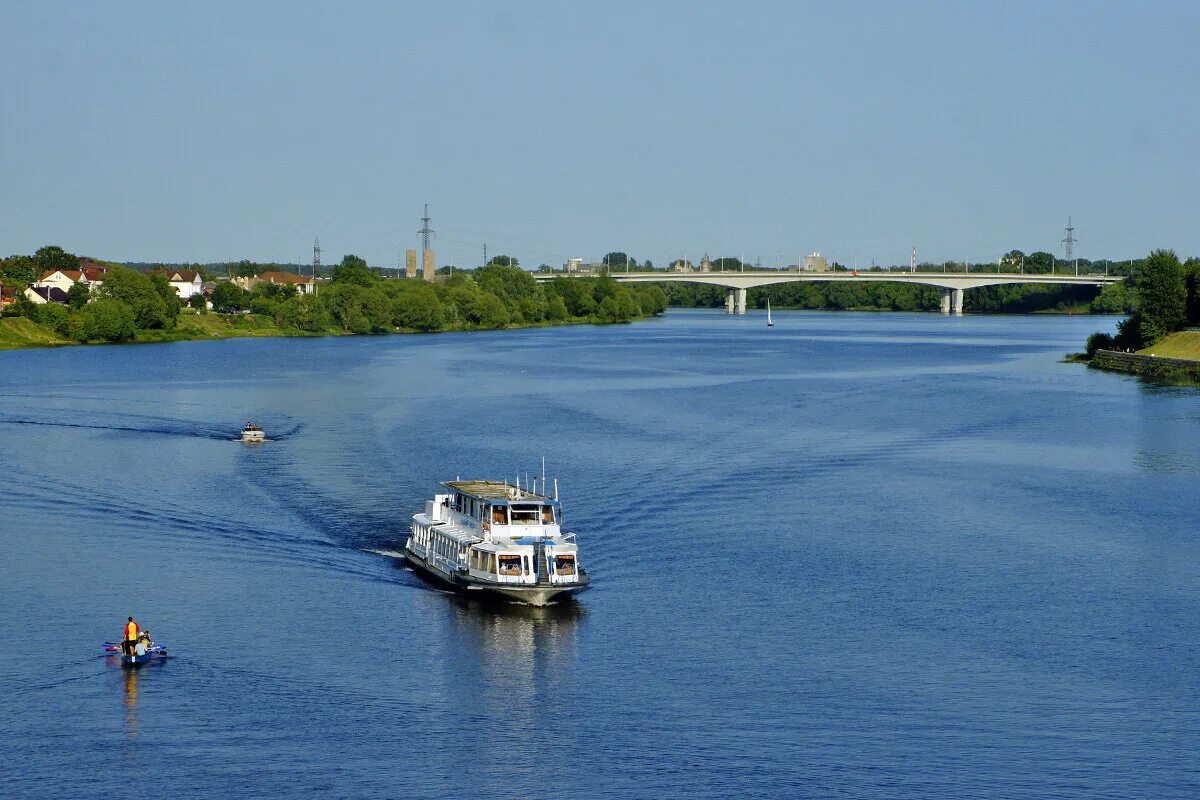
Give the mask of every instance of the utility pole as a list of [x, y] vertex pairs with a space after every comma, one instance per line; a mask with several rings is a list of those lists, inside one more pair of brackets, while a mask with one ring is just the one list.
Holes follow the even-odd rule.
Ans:
[[917, 250], [916, 246], [913, 246], [910, 258], [910, 273], [915, 273], [917, 253]]
[[321, 265], [321, 250], [319, 242], [319, 237], [315, 237], [313, 252], [312, 273], [312, 278], [315, 279], [318, 275]]
[[487, 245], [486, 242], [483, 246], [483, 266], [486, 266], [488, 262], [487, 249]]

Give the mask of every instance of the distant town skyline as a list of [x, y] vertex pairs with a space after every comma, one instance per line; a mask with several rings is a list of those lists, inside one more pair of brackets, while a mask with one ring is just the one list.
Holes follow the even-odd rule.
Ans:
[[200, 6], [4, 4], [0, 143], [0, 255], [31, 252], [48, 243], [100, 258], [136, 262], [310, 262], [314, 236], [320, 236], [326, 267], [350, 252], [389, 268], [419, 244], [423, 204], [428, 202], [439, 265], [477, 266], [484, 253], [514, 255], [527, 269], [620, 251], [663, 267], [678, 258], [737, 257], [769, 267], [795, 263], [814, 250], [845, 265], [907, 264], [914, 244], [920, 261], [992, 262], [1012, 248], [1063, 255], [1063, 230], [1072, 219], [1080, 259], [1135, 259], [1160, 246], [1200, 256], [1194, 213], [1196, 107], [1190, 54], [1200, 23], [1195, 4], [1168, 2], [1143, 7], [1020, 2], [959, 5], [859, 3], [807, 7], [791, 3], [610, 3], [594, 7], [540, 3], [501, 8], [487, 3], [306, 5], [211, 3]]

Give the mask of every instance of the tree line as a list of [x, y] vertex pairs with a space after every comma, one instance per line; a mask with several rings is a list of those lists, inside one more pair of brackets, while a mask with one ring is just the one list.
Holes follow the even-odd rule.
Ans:
[[[431, 283], [422, 280], [384, 279], [358, 256], [348, 255], [330, 271], [330, 280], [321, 284], [317, 295], [299, 294], [294, 286], [260, 282], [248, 291], [229, 281], [218, 282], [207, 299], [202, 294], [191, 299], [195, 313], [206, 314], [208, 300], [217, 314], [270, 318], [283, 332], [376, 334], [400, 331], [433, 331], [499, 329], [515, 326], [577, 322], [620, 323], [661, 313], [667, 309], [667, 295], [657, 286], [625, 286], [608, 277], [560, 278], [541, 284], [502, 255], [476, 271], [460, 271]], [[77, 341], [129, 341], [148, 331], [168, 331], [176, 327], [182, 305], [164, 274], [146, 273], [118, 265], [110, 265], [96, 291], [78, 283], [69, 291], [67, 304], [35, 304], [20, 295], [14, 311]], [[80, 259], [57, 248], [44, 248], [33, 256], [18, 256], [0, 261], [0, 277], [23, 286], [50, 269], [79, 269]]]

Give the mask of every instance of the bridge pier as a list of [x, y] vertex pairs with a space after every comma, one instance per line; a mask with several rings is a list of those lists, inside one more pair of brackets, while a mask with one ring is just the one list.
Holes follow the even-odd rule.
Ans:
[[950, 314], [951, 310], [951, 298], [952, 290], [948, 288], [941, 288], [940, 308], [941, 314]]
[[952, 306], [953, 314], [959, 316], [963, 315], [965, 289], [952, 289]]
[[725, 304], [726, 312], [731, 315], [734, 314], [735, 308], [735, 289], [731, 288], [727, 288], [726, 291]]
[[736, 294], [735, 298], [736, 302], [735, 313], [739, 315], [745, 315], [747, 311], [747, 289], [740, 288], [735, 290]]

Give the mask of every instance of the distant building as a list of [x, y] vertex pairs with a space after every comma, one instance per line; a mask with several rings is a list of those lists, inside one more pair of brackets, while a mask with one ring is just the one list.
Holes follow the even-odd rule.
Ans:
[[691, 262], [684, 259], [679, 259], [671, 262], [669, 268], [671, 272], [690, 273], [695, 271], [695, 270]]
[[102, 284], [107, 268], [88, 262], [83, 262], [78, 270], [53, 270], [45, 272], [32, 286], [36, 288], [56, 288], [66, 292], [76, 283], [82, 283], [94, 291]]
[[57, 286], [42, 286], [32, 285], [25, 290], [24, 296], [33, 303], [39, 305], [45, 304], [50, 302], [62, 304], [66, 304], [68, 299], [68, 295], [67, 291]]
[[232, 278], [232, 282], [245, 291], [251, 291], [261, 283], [269, 283], [275, 285], [290, 285], [295, 287], [299, 295], [313, 295], [317, 293], [316, 281], [312, 278], [307, 278], [293, 273], [278, 271], [268, 271], [256, 276], [245, 276]]
[[818, 252], [814, 252], [805, 257], [801, 268], [805, 271], [823, 272], [829, 269], [827, 260]]
[[294, 285], [299, 295], [315, 295], [317, 291], [316, 281], [312, 278], [307, 278], [293, 273], [278, 271], [267, 271], [258, 276], [261, 281], [265, 281], [275, 285]]
[[703, 273], [712, 272], [712, 261], [707, 253], [705, 253], [700, 262], [699, 267], [699, 271]]
[[157, 269], [151, 271], [151, 275], [161, 275], [166, 277], [169, 284], [181, 301], [188, 302], [195, 294], [202, 294], [203, 281], [198, 272], [193, 270], [175, 269]]
[[586, 262], [581, 258], [570, 258], [564, 265], [564, 269], [569, 273], [587, 274], [599, 272], [607, 268], [606, 265], [600, 262]]

